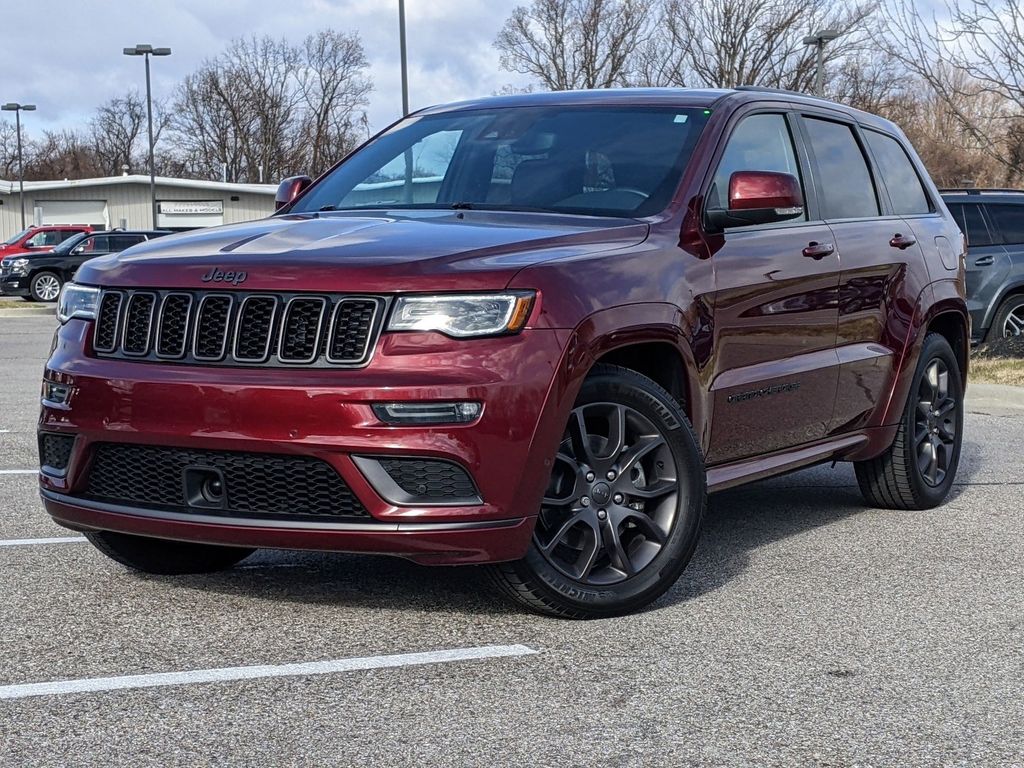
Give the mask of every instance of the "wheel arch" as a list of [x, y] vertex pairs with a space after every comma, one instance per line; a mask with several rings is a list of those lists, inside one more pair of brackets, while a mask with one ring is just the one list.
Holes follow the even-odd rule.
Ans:
[[570, 347], [576, 346], [569, 363], [574, 378], [573, 397], [591, 369], [597, 364], [613, 364], [632, 370], [650, 378], [669, 392], [679, 403], [698, 436], [702, 435], [706, 417], [706, 401], [700, 381], [699, 368], [694, 355], [693, 330], [680, 307], [666, 303], [648, 303], [605, 309], [588, 316], [574, 331]]

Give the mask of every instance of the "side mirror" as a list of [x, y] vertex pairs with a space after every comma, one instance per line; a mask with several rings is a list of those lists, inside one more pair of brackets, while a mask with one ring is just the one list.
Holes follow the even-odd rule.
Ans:
[[708, 224], [719, 231], [731, 227], [773, 223], [792, 219], [802, 216], [804, 212], [804, 203], [799, 181], [793, 174], [764, 171], [739, 171], [731, 174], [728, 193], [728, 209], [708, 209], [706, 213]]
[[80, 245], [73, 248], [74, 249], [70, 252], [74, 255], [78, 255], [85, 252], [85, 245]]
[[278, 210], [291, 203], [311, 185], [312, 180], [309, 176], [303, 175], [297, 175], [285, 179], [280, 182], [275, 198], [275, 210]]

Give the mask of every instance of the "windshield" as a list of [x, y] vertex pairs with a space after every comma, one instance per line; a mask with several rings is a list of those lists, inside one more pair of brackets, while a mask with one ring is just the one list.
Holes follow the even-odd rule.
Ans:
[[70, 252], [74, 247], [80, 243], [87, 237], [89, 233], [82, 232], [74, 235], [53, 248], [50, 254], [60, 254]]
[[2, 243], [4, 245], [12, 245], [16, 243], [31, 231], [31, 228], [27, 229], [23, 229], [15, 234], [10, 238]]
[[334, 210], [436, 208], [467, 208], [491, 210], [523, 210], [609, 216], [641, 217], [658, 213], [668, 205], [709, 114], [708, 110], [655, 107], [573, 107], [560, 106], [477, 110], [410, 118], [363, 147], [296, 203], [289, 213]]

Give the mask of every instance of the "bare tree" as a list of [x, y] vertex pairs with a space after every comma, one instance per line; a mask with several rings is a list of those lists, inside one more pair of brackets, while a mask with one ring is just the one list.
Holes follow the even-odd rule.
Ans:
[[25, 179], [30, 180], [38, 180], [72, 178], [86, 178], [102, 176], [103, 171], [87, 137], [77, 131], [67, 129], [59, 131], [44, 131], [42, 139], [30, 142], [25, 157]]
[[640, 79], [641, 84], [730, 88], [740, 85], [757, 85], [804, 91], [812, 90], [816, 64], [816, 51], [803, 43], [803, 38], [817, 29], [832, 28], [844, 33], [825, 47], [825, 65], [834, 70], [842, 61], [867, 49], [874, 8], [874, 2], [853, 2], [849, 0], [809, 0], [799, 3], [787, 0], [669, 0], [664, 5], [658, 34], [649, 39], [642, 50]]
[[305, 38], [302, 51], [303, 58], [298, 77], [303, 110], [297, 145], [297, 157], [292, 160], [293, 167], [305, 169], [307, 173], [318, 174], [352, 150], [368, 134], [368, 122], [364, 111], [373, 84], [364, 74], [369, 64], [357, 35], [327, 30]]
[[[144, 159], [148, 154], [147, 121], [146, 106], [137, 91], [130, 91], [124, 95], [111, 98], [97, 109], [89, 123], [89, 137], [98, 162], [106, 175], [121, 174], [123, 165], [140, 170], [145, 164]], [[154, 136], [159, 136], [163, 121], [159, 110], [155, 109]]]
[[878, 44], [891, 57], [911, 70], [934, 98], [933, 105], [945, 115], [955, 143], [986, 155], [1004, 168], [1004, 177], [1012, 179], [1020, 176], [1021, 168], [1015, 148], [1019, 143], [1021, 121], [1024, 115], [1024, 5], [1018, 0], [951, 0], [931, 14], [923, 14], [921, 5], [911, 0], [892, 0], [881, 8], [887, 25], [887, 33], [878, 37]]
[[642, 40], [648, 35], [654, 22], [649, 5], [641, 0], [534, 0], [530, 6], [517, 6], [506, 21], [494, 44], [501, 54], [500, 63], [503, 69], [533, 76], [547, 89], [566, 90], [584, 88], [605, 88], [624, 85], [633, 80], [638, 48]]
[[16, 127], [14, 123], [6, 120], [0, 120], [0, 179], [9, 180], [16, 177], [18, 169], [17, 162], [17, 144]]
[[252, 182], [278, 178], [300, 170], [319, 171], [354, 145], [360, 126], [366, 125], [362, 109], [372, 85], [363, 75], [368, 65], [358, 36], [328, 31], [309, 37], [300, 47], [266, 37], [235, 40], [220, 57], [208, 60], [182, 83], [176, 96], [172, 129], [178, 162], [196, 176], [218, 177], [224, 163], [230, 180]]

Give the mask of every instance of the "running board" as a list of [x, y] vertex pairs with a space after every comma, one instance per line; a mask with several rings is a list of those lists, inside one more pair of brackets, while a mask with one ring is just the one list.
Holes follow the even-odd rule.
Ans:
[[861, 434], [841, 437], [783, 453], [711, 467], [707, 471], [707, 484], [709, 492], [714, 492], [773, 476], [825, 461], [847, 452], [868, 442], [868, 436]]

